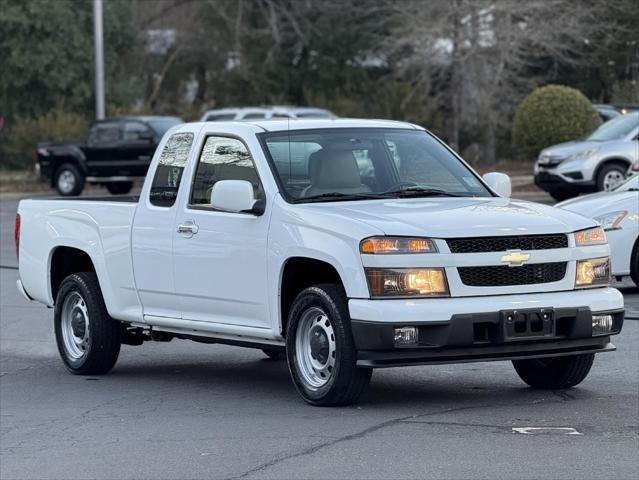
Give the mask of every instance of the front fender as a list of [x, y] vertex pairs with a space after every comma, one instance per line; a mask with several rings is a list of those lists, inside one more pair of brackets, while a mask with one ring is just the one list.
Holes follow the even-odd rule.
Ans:
[[339, 275], [348, 298], [369, 298], [369, 293], [359, 249], [361, 239], [375, 235], [382, 235], [382, 231], [365, 223], [339, 216], [327, 214], [319, 209], [299, 209], [287, 204], [280, 198], [276, 198], [269, 232], [268, 249], [269, 304], [273, 326], [279, 325], [281, 284], [283, 271], [288, 260], [295, 257], [307, 258], [322, 261], [332, 266]]

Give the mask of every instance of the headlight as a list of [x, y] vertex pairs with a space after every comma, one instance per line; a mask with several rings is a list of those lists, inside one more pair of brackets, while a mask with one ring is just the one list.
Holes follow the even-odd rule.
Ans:
[[628, 211], [616, 211], [618, 212], [613, 212], [600, 216], [593, 218], [601, 224], [602, 228], [606, 231], [620, 229], [621, 227], [620, 225], [625, 216], [628, 214]]
[[360, 252], [363, 254], [408, 254], [431, 253], [436, 253], [437, 249], [433, 241], [427, 238], [393, 237], [371, 237], [360, 242]]
[[580, 288], [595, 286], [609, 285], [611, 279], [610, 257], [608, 257], [577, 261], [575, 287]]
[[445, 297], [449, 296], [449, 292], [444, 269], [440, 268], [408, 269], [388, 269], [366, 268], [366, 275], [370, 293], [372, 298], [405, 297]]
[[599, 151], [598, 147], [593, 149], [587, 150], [579, 152], [578, 152], [567, 157], [568, 162], [569, 161], [574, 160], [582, 158], [586, 158], [591, 156], [598, 152]]
[[584, 246], [602, 245], [607, 243], [607, 239], [603, 228], [599, 227], [589, 229], [575, 232], [575, 243], [577, 247]]

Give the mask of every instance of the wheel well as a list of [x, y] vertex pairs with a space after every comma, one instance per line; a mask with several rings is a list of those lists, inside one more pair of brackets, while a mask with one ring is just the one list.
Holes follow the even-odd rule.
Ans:
[[71, 274], [81, 272], [95, 272], [95, 268], [91, 259], [87, 253], [78, 249], [70, 247], [58, 247], [53, 253], [51, 261], [50, 273], [51, 289], [53, 300], [55, 301], [59, 287], [64, 279]]
[[332, 283], [343, 284], [338, 272], [332, 265], [326, 262], [310, 258], [302, 257], [293, 257], [288, 260], [285, 265], [282, 273], [280, 295], [280, 308], [281, 330], [283, 336], [286, 330], [286, 324], [289, 312], [294, 300], [301, 291], [310, 286], [321, 283]]
[[600, 172], [605, 165], [614, 164], [620, 164], [625, 165], [626, 169], [627, 168], [631, 165], [631, 162], [626, 159], [622, 158], [609, 158], [599, 164], [594, 175], [594, 177], [595, 183], [598, 179], [598, 177]]

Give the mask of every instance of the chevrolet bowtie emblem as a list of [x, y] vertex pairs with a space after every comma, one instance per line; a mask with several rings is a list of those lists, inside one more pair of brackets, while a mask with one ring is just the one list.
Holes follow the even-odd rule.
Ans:
[[521, 266], [529, 260], [531, 254], [523, 253], [519, 250], [514, 250], [512, 251], [507, 251], [505, 255], [501, 257], [501, 262], [508, 263], [510, 267], [517, 267]]

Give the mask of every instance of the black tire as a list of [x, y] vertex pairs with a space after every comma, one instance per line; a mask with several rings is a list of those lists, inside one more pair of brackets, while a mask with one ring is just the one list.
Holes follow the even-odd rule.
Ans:
[[105, 184], [106, 187], [109, 192], [114, 195], [119, 195], [126, 194], [130, 192], [133, 186], [133, 182], [110, 182]]
[[579, 384], [586, 378], [592, 366], [594, 360], [595, 354], [581, 354], [572, 356], [555, 357], [513, 361], [514, 368], [522, 380], [530, 386], [539, 389], [566, 389]]
[[639, 238], [635, 243], [631, 257], [630, 274], [631, 278], [637, 287], [639, 287]]
[[[96, 274], [92, 272], [84, 272], [70, 275], [64, 279], [59, 289], [56, 300], [54, 318], [55, 333], [59, 353], [66, 367], [71, 373], [81, 375], [97, 375], [109, 372], [115, 364], [119, 355], [121, 343], [121, 325], [110, 317], [107, 311]], [[77, 347], [83, 352], [79, 358], [74, 357], [71, 349], [65, 345], [64, 322], [63, 317], [65, 313], [65, 301], [77, 300], [78, 294], [84, 303], [82, 308], [87, 312], [89, 329], [80, 325], [79, 330], [86, 333], [86, 344], [83, 348]], [[73, 327], [73, 335], [76, 335], [77, 327]], [[74, 309], [76, 316], [78, 312]]]
[[[370, 381], [373, 369], [358, 368], [356, 365], [357, 355], [352, 336], [346, 295], [342, 286], [335, 284], [320, 284], [305, 289], [297, 296], [291, 308], [286, 329], [286, 349], [288, 366], [294, 384], [298, 392], [307, 403], [318, 406], [333, 406], [348, 405], [356, 402]], [[296, 338], [301, 319], [312, 310], [320, 309], [329, 321], [334, 335], [334, 364], [326, 384], [316, 387], [306, 381], [301, 370], [296, 344]]]
[[54, 185], [58, 193], [62, 196], [75, 196], [80, 195], [84, 187], [85, 181], [84, 175], [80, 171], [73, 163], [65, 163], [58, 168], [55, 173], [53, 179]]
[[279, 349], [262, 349], [263, 353], [268, 357], [271, 359], [276, 360], [280, 360], [285, 358], [286, 354], [285, 350]]
[[577, 196], [579, 194], [572, 190], [567, 189], [565, 190], [557, 189], [555, 190], [549, 190], [548, 193], [552, 198], [558, 202], [566, 200]]
[[596, 184], [597, 191], [605, 191], [605, 186], [604, 184], [606, 176], [612, 172], [616, 172], [620, 175], [621, 179], [625, 179], [628, 167], [621, 163], [615, 162], [611, 162], [603, 165], [597, 173]]

